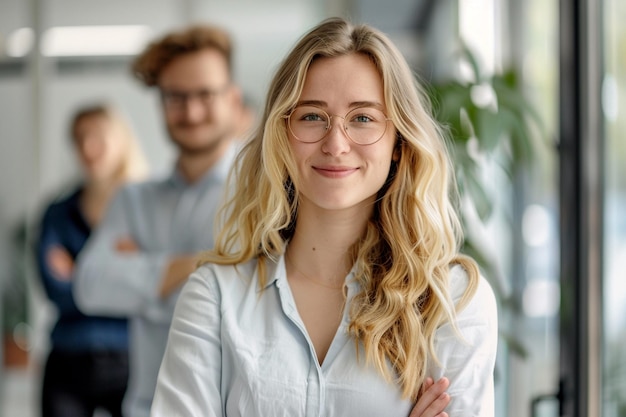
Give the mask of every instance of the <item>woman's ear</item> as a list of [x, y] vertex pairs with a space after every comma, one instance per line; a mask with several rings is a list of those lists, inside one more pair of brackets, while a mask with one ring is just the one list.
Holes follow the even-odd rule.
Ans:
[[392, 161], [395, 162], [399, 162], [401, 156], [403, 139], [399, 132], [398, 134], [397, 132], [396, 139], [392, 156]]

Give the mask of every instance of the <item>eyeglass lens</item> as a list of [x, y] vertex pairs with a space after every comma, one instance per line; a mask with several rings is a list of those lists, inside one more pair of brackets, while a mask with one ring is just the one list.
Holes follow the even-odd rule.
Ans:
[[388, 119], [382, 111], [373, 107], [362, 107], [353, 109], [343, 117], [335, 115], [330, 116], [323, 110], [314, 106], [298, 106], [292, 112], [289, 117], [289, 126], [292, 133], [296, 139], [302, 142], [311, 143], [319, 141], [324, 138], [331, 128], [331, 118], [336, 117], [343, 119], [342, 124], [344, 131], [351, 140], [358, 144], [371, 144], [377, 142], [385, 133]]

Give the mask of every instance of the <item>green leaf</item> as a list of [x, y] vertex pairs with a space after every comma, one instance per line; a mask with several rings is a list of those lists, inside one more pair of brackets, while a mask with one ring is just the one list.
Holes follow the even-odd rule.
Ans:
[[461, 47], [461, 58], [466, 60], [470, 66], [473, 72], [475, 79], [474, 78], [475, 83], [479, 83], [482, 79], [482, 73], [479, 65], [474, 53], [468, 45], [462, 42]]
[[470, 194], [473, 203], [480, 219], [484, 222], [488, 220], [492, 213], [492, 201], [482, 183], [478, 178], [475, 166], [465, 171], [463, 179], [465, 191]]
[[511, 351], [511, 352], [524, 359], [528, 358], [528, 351], [524, 345], [517, 337], [506, 332], [502, 330], [499, 330], [499, 334], [501, 338], [507, 345]]

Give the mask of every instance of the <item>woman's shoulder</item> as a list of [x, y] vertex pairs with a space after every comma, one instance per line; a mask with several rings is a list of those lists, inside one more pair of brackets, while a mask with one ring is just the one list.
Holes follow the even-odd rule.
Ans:
[[[484, 276], [478, 275], [475, 287], [475, 291], [469, 300], [466, 308], [475, 307], [495, 312], [496, 306], [496, 297], [490, 284]], [[455, 304], [459, 302], [470, 288], [472, 287], [469, 274], [462, 265], [457, 264], [451, 267], [449, 275], [450, 294], [451, 298]]]
[[196, 270], [196, 274], [205, 277], [215, 277], [213, 278], [229, 277], [243, 274], [248, 276], [250, 272], [253, 272], [257, 265], [257, 259], [252, 259], [248, 261], [236, 264], [222, 264], [207, 262], [200, 265]]
[[62, 218], [68, 217], [71, 211], [79, 209], [79, 197], [82, 190], [82, 186], [74, 186], [71, 188], [62, 190], [62, 191], [55, 194], [49, 201], [44, 210], [43, 215], [44, 222], [45, 220], [57, 222]]
[[257, 259], [253, 259], [246, 262], [235, 264], [204, 263], [197, 268], [190, 278], [197, 281], [209, 287], [220, 288], [230, 288], [234, 286], [248, 286], [255, 280], [257, 263]]

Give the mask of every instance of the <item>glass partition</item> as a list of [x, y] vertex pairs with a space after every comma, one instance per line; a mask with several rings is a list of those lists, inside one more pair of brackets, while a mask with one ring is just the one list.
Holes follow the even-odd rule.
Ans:
[[626, 19], [626, 3], [620, 0], [605, 0], [603, 13], [604, 27], [604, 51], [605, 55], [602, 100], [605, 128], [605, 178], [606, 182], [605, 195], [605, 209], [604, 242], [605, 248], [603, 294], [604, 298], [603, 355], [604, 368], [603, 383], [603, 417], [614, 417], [626, 415], [626, 351], [623, 347], [626, 343], [626, 282], [624, 271], [624, 260], [626, 256], [626, 168], [626, 141], [623, 136], [626, 129], [626, 43], [626, 28], [623, 23]]

